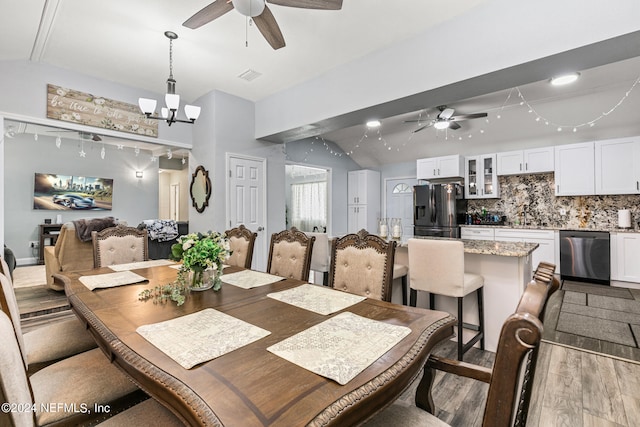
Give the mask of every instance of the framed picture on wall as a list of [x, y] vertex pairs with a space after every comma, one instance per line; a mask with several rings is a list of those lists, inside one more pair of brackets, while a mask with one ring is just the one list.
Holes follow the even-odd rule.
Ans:
[[54, 174], [35, 173], [33, 205], [34, 209], [55, 210], [112, 210], [113, 179], [92, 177]]

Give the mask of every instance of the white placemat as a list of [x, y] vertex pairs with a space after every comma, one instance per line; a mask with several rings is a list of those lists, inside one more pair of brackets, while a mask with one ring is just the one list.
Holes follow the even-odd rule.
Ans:
[[97, 288], [108, 288], [131, 284], [139, 283], [147, 281], [146, 278], [137, 274], [127, 270], [127, 271], [79, 277], [79, 281], [90, 290], [93, 290]]
[[305, 284], [298, 287], [279, 292], [267, 294], [268, 297], [311, 311], [324, 315], [332, 314], [364, 300], [367, 298], [323, 286], [310, 284]]
[[173, 265], [176, 263], [172, 261], [164, 259], [160, 259], [156, 260], [152, 260], [135, 262], [123, 264], [118, 264], [107, 266], [114, 271], [123, 271], [137, 269], [147, 268], [159, 266], [169, 265]]
[[160, 350], [166, 354], [186, 369], [189, 369], [196, 365], [213, 359], [258, 340], [270, 334], [268, 331], [213, 309], [205, 309], [201, 311], [170, 320], [138, 327], [136, 331]]
[[340, 314], [267, 348], [267, 350], [291, 362], [310, 371], [333, 380], [342, 385], [346, 384], [399, 342], [411, 332], [410, 328], [390, 324], [362, 317], [349, 312], [345, 312]]
[[250, 270], [243, 270], [239, 272], [227, 274], [223, 274], [222, 279], [223, 282], [246, 289], [267, 285], [279, 281], [284, 280], [284, 278], [279, 276], [273, 275], [267, 273]]

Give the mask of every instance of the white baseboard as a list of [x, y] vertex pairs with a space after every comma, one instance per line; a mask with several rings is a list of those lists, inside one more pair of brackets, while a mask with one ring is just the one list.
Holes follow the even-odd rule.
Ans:
[[34, 265], [36, 265], [38, 263], [38, 259], [35, 257], [30, 257], [28, 258], [17, 258], [16, 260], [17, 266]]

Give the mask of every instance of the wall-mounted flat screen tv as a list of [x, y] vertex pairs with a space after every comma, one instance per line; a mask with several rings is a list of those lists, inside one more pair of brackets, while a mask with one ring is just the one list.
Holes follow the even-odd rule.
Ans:
[[35, 173], [33, 205], [34, 209], [55, 210], [112, 210], [113, 179], [81, 176], [39, 173]]

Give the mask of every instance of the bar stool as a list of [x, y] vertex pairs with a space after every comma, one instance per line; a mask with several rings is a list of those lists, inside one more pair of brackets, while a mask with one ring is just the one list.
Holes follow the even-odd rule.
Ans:
[[[480, 340], [480, 348], [484, 350], [484, 327], [483, 292], [484, 278], [479, 275], [464, 272], [464, 251], [463, 242], [455, 240], [409, 239], [408, 244], [411, 294], [410, 295], [410, 306], [416, 306], [417, 291], [425, 291], [430, 293], [430, 309], [435, 307], [435, 294], [457, 298], [458, 340], [458, 360], [462, 362], [464, 353]], [[477, 295], [479, 318], [479, 326], [463, 323], [463, 298], [475, 291]], [[479, 331], [467, 343], [463, 342], [463, 328]]]
[[402, 288], [402, 299], [403, 305], [407, 305], [407, 295], [408, 291], [407, 286], [407, 277], [409, 270], [407, 266], [402, 264], [394, 263], [393, 268], [393, 280], [398, 279], [396, 278], [401, 278]]

